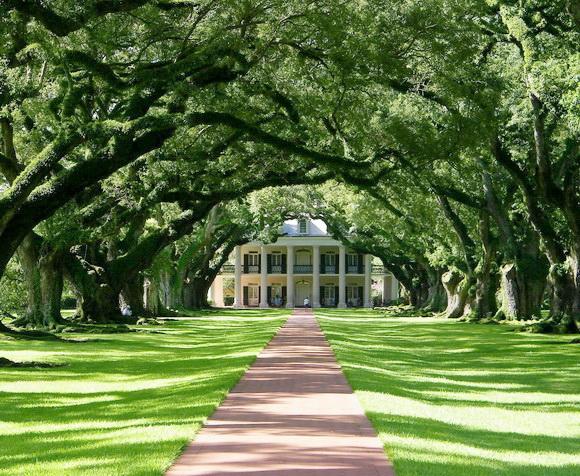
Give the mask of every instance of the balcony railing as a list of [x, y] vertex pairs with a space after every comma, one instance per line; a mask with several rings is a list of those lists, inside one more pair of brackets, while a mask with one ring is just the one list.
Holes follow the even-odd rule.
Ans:
[[375, 274], [384, 274], [385, 272], [385, 270], [383, 266], [381, 265], [372, 265], [372, 273]]
[[321, 266], [321, 274], [338, 274], [338, 266], [334, 265], [323, 265], [325, 266]]
[[[294, 265], [294, 273], [301, 274], [311, 274], [313, 271], [313, 265]], [[320, 268], [320, 274], [339, 274], [339, 267], [336, 265], [325, 265]], [[249, 265], [245, 267], [242, 266], [243, 273], [248, 274], [260, 274], [260, 266], [256, 265]], [[270, 274], [286, 274], [286, 266], [272, 265], [268, 272]], [[364, 274], [365, 266], [361, 267], [360, 272], [358, 266], [346, 266], [346, 274]], [[221, 270], [221, 274], [235, 274], [235, 264], [224, 264]], [[386, 271], [382, 265], [372, 265], [372, 274], [385, 274]]]
[[260, 272], [260, 266], [258, 265], [246, 265], [248, 266], [244, 266], [244, 273], [249, 274], [261, 273]]
[[299, 274], [311, 274], [313, 270], [313, 266], [311, 265], [294, 265], [294, 273]]
[[231, 274], [235, 273], [235, 265], [231, 264], [224, 264], [222, 267], [221, 273], [224, 274]]

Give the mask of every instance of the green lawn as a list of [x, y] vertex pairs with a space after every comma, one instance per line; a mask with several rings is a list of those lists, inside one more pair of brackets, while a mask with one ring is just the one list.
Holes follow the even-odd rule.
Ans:
[[149, 327], [154, 333], [83, 335], [89, 342], [79, 343], [8, 340], [0, 336], [0, 356], [16, 361], [39, 361], [67, 364], [57, 368], [0, 368], [0, 475], [100, 475], [159, 475], [176, 458], [185, 444], [192, 439], [206, 417], [210, 415], [283, 322], [287, 311], [226, 311]]
[[343, 310], [320, 311], [316, 314], [353, 388], [383, 442], [399, 476], [505, 475], [540, 476], [580, 475], [580, 345], [568, 344], [570, 337], [515, 333], [503, 326], [465, 324], [434, 318], [404, 318], [382, 317], [378, 312]]

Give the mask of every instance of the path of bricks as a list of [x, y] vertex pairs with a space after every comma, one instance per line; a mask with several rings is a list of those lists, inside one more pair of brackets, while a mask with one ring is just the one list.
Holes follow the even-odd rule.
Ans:
[[241, 380], [168, 472], [168, 476], [232, 475], [255, 476], [391, 476], [395, 473], [383, 452], [381, 444], [341, 371], [332, 352], [313, 315], [309, 310], [296, 310]]

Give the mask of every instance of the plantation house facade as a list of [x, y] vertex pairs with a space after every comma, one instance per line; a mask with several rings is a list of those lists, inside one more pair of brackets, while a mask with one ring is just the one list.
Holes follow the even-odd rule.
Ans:
[[286, 221], [282, 228], [282, 233], [275, 243], [268, 244], [253, 242], [238, 246], [212, 285], [209, 298], [218, 306], [251, 307], [303, 307], [306, 299], [311, 307], [373, 307], [373, 293], [375, 301], [386, 303], [399, 297], [399, 285], [395, 278], [380, 265], [373, 264], [373, 257], [351, 251], [329, 234], [323, 220], [301, 219]]

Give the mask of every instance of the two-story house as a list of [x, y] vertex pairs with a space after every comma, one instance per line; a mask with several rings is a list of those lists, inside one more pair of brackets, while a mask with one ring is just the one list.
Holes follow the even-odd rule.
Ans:
[[[228, 264], [224, 266], [222, 272], [213, 283], [210, 296], [216, 306], [232, 305], [236, 307], [303, 307], [306, 301], [313, 307], [372, 307], [371, 286], [380, 285], [382, 302], [388, 302], [398, 298], [398, 281], [379, 265], [373, 265], [373, 257], [351, 251], [329, 234], [323, 220], [298, 219], [286, 221], [282, 228], [282, 234], [274, 243], [268, 244], [253, 242], [236, 248]], [[230, 284], [233, 273], [233, 301], [224, 286], [228, 280]]]

